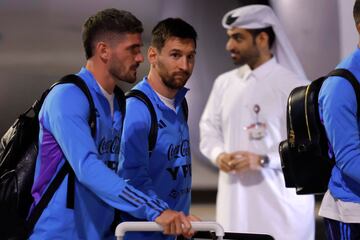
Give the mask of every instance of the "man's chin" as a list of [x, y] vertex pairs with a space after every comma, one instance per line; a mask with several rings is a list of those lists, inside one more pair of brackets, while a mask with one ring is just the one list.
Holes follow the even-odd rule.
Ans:
[[240, 67], [246, 64], [246, 63], [243, 62], [238, 60], [233, 60], [233, 64]]
[[132, 84], [130, 83], [135, 83], [137, 79], [137, 75], [135, 73], [134, 75], [128, 76], [127, 77], [122, 79], [122, 81], [126, 82]]
[[171, 83], [167, 82], [165, 82], [165, 85], [170, 89], [174, 90], [178, 90], [185, 86], [186, 82], [187, 81], [183, 82], [182, 80], [177, 79], [173, 79], [173, 81]]
[[178, 77], [180, 78], [175, 78], [175, 84], [177, 88], [178, 89], [182, 89], [180, 88], [184, 87], [188, 80], [188, 78]]

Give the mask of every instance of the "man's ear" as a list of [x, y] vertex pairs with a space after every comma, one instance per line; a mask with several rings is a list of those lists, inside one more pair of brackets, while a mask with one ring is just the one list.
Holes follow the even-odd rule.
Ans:
[[358, 33], [360, 34], [360, 22], [358, 23], [356, 23], [356, 28]]
[[148, 49], [147, 55], [149, 63], [152, 64], [156, 62], [158, 54], [158, 50], [154, 47], [152, 46], [151, 45]]
[[256, 37], [255, 42], [256, 40], [257, 45], [262, 48], [269, 48], [269, 38], [268, 34], [264, 32], [260, 32]]
[[107, 62], [111, 55], [111, 51], [109, 45], [106, 43], [101, 41], [96, 44], [95, 51], [97, 53], [101, 60]]

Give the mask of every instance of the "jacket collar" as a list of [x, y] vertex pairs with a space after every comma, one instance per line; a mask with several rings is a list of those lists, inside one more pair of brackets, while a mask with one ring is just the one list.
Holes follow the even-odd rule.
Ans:
[[[168, 108], [161, 100], [157, 94], [152, 88], [148, 82], [148, 79], [146, 75], [141, 82], [140, 81], [136, 88], [143, 91], [148, 94], [149, 97], [161, 108]], [[186, 93], [190, 90], [188, 88], [184, 87], [180, 88], [175, 96], [175, 108], [177, 109], [180, 104], [181, 106], [181, 103], [185, 97]]]
[[92, 88], [96, 92], [101, 95], [103, 95], [103, 94], [96, 80], [93, 75], [89, 70], [84, 67], [83, 66], [77, 75], [81, 77], [85, 82], [88, 86], [88, 87]]

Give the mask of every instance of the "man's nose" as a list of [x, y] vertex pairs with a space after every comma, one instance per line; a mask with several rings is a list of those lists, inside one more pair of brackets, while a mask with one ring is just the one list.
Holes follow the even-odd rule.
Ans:
[[141, 53], [140, 53], [136, 55], [135, 60], [137, 63], [142, 63], [144, 60], [144, 55]]
[[229, 51], [233, 50], [234, 48], [233, 40], [231, 39], [229, 39], [226, 44], [226, 50]]
[[188, 71], [190, 68], [190, 61], [186, 58], [188, 57], [183, 56], [185, 57], [183, 57], [180, 59], [178, 67], [183, 70], [186, 71]]

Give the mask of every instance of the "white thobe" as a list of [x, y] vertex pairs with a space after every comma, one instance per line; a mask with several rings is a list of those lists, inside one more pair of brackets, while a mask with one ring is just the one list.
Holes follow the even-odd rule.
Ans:
[[[314, 201], [313, 196], [297, 196], [294, 189], [286, 188], [280, 162], [278, 150], [279, 143], [286, 138], [286, 109], [287, 99], [292, 89], [300, 85], [309, 84], [280, 65], [273, 58], [252, 71], [246, 66], [230, 71], [219, 76], [215, 82], [200, 122], [200, 133], [201, 137], [200, 146], [201, 152], [214, 163], [218, 155], [223, 152], [248, 151], [258, 154], [269, 156], [270, 162], [269, 167], [256, 171], [250, 171], [239, 173], [227, 173], [220, 171], [219, 175], [216, 216], [216, 220], [223, 226], [226, 231], [239, 232], [262, 233], [270, 234], [278, 240], [301, 240], [314, 239], [315, 226]], [[254, 123], [261, 123], [265, 128], [262, 133], [263, 137], [259, 139], [251, 138], [247, 128], [254, 126]], [[258, 113], [254, 110], [257, 104]]]

